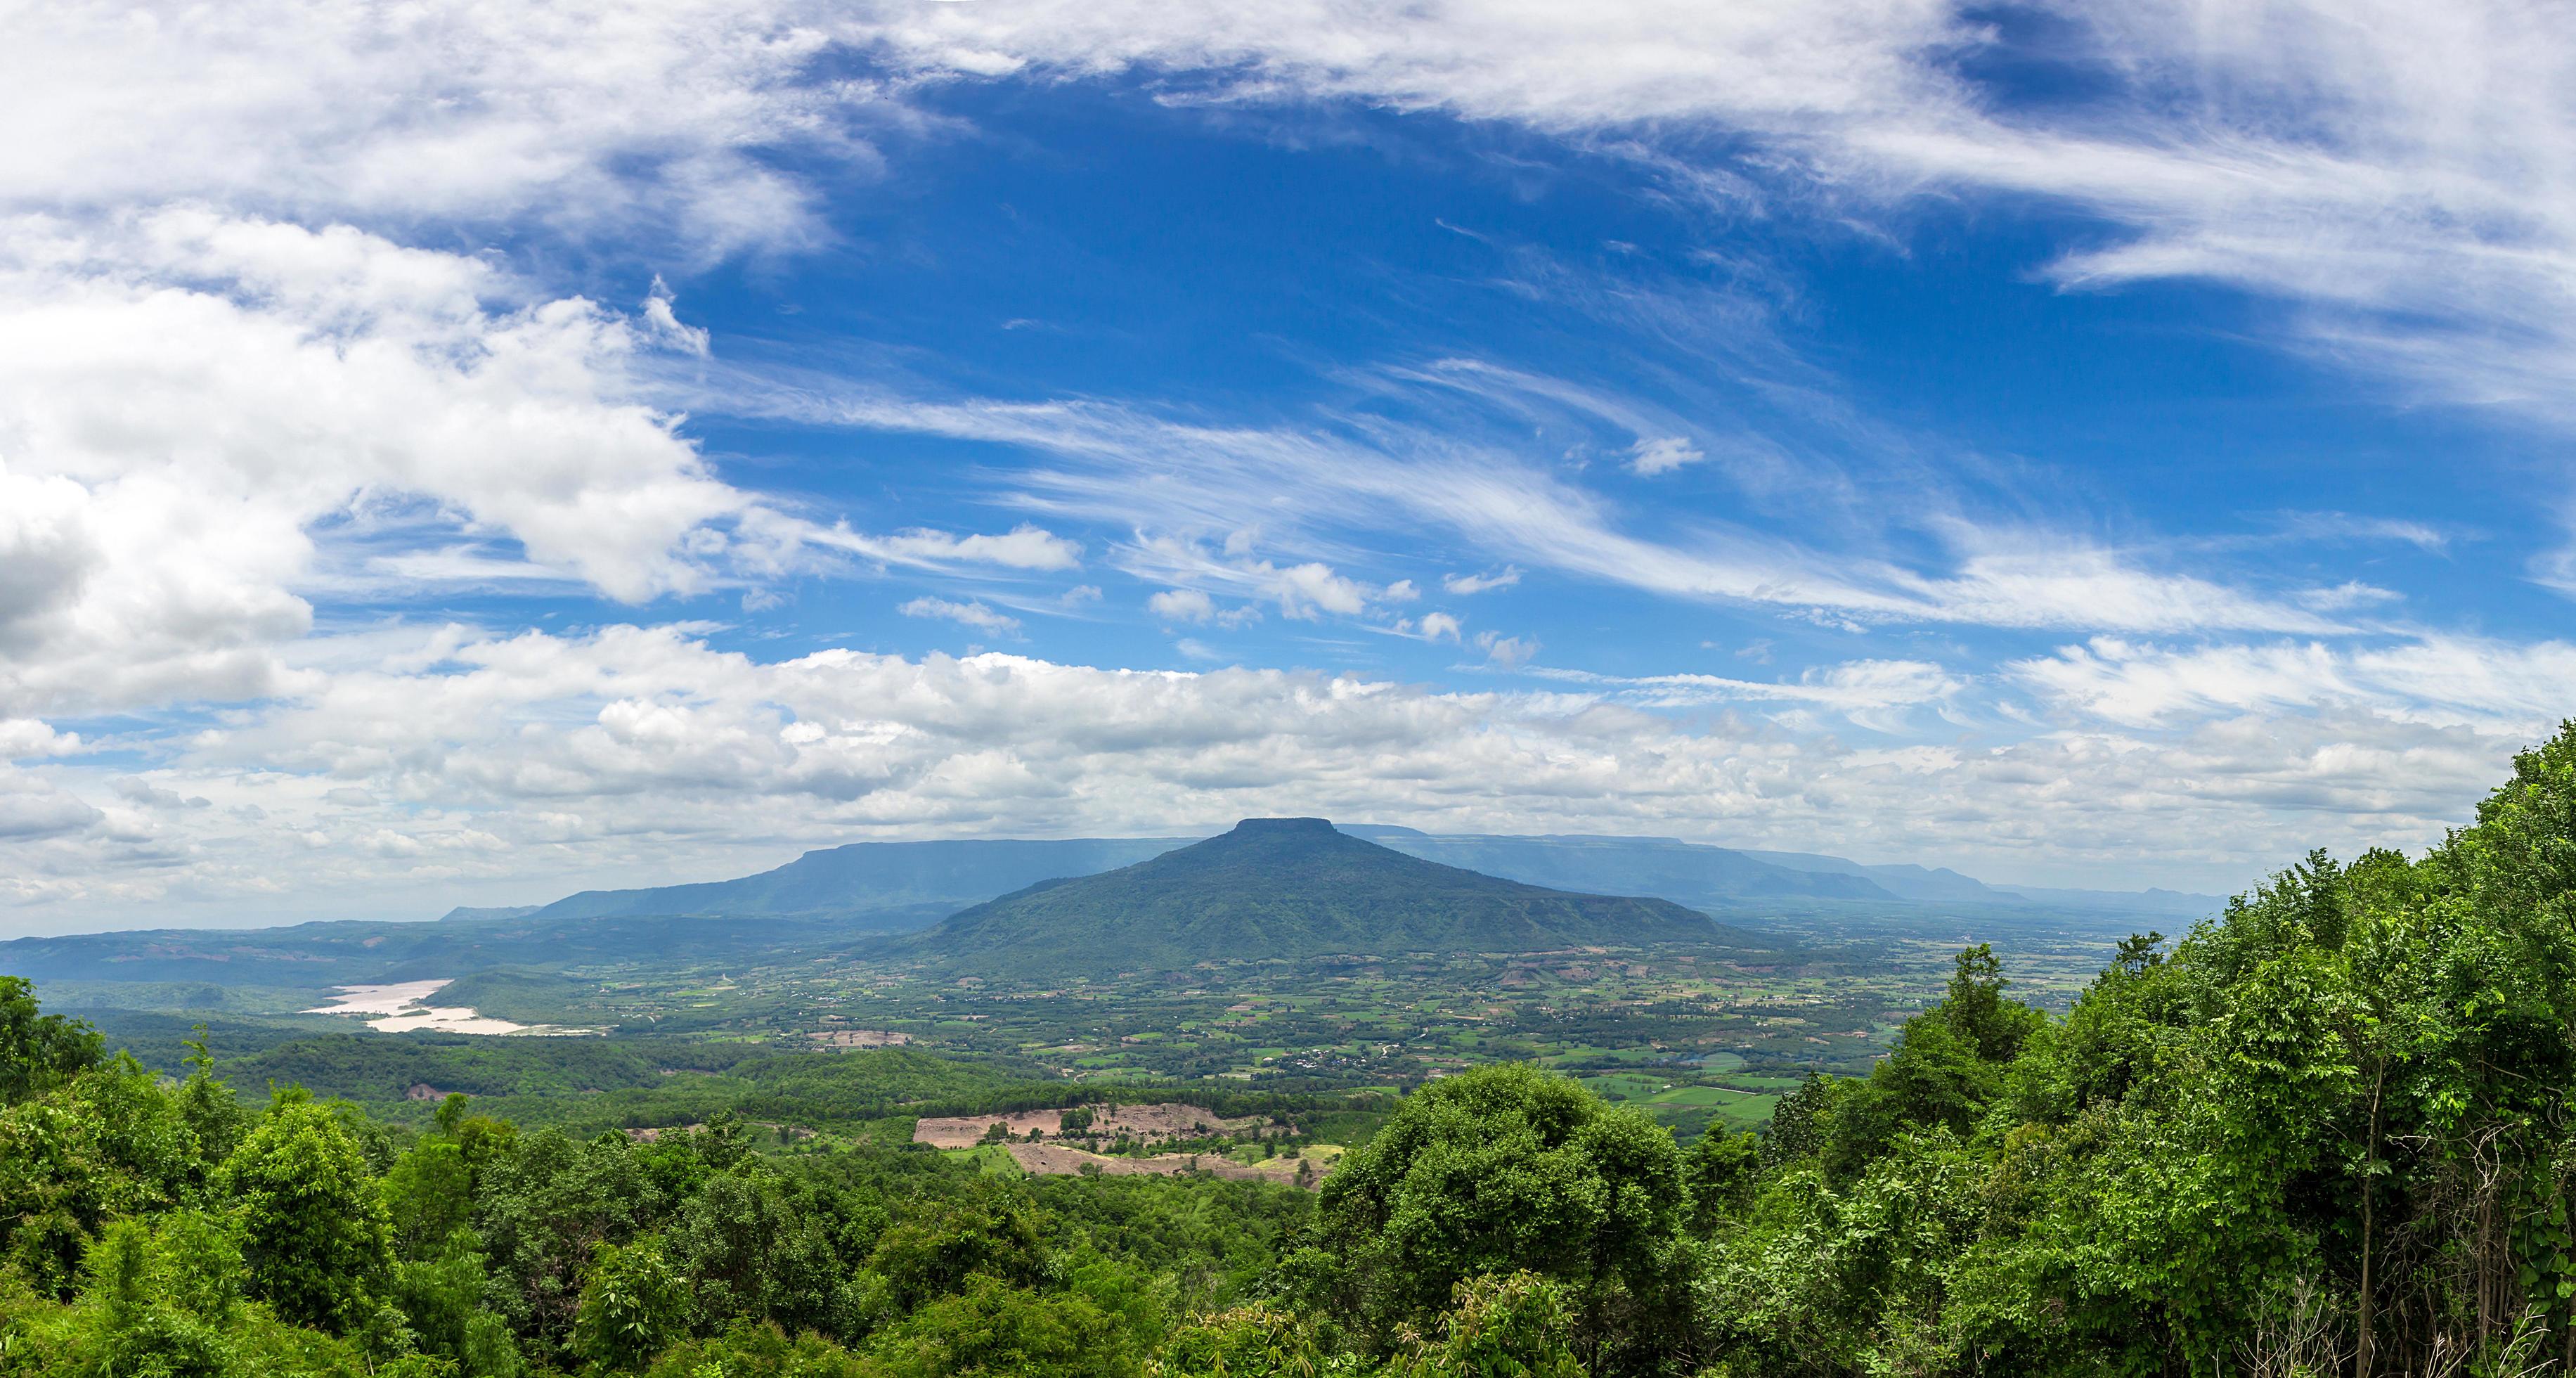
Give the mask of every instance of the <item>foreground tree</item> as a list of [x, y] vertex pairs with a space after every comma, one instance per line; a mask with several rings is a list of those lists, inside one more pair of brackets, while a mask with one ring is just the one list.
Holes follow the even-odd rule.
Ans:
[[0, 1105], [14, 1104], [68, 1083], [75, 1075], [101, 1062], [103, 1048], [101, 1036], [84, 1023], [58, 1015], [43, 1015], [27, 979], [0, 975]]
[[1529, 1273], [1562, 1287], [1574, 1310], [1578, 1345], [1593, 1362], [1617, 1369], [1686, 1343], [1687, 1259], [1677, 1251], [1688, 1203], [1680, 1153], [1669, 1132], [1633, 1110], [1613, 1109], [1572, 1080], [1525, 1065], [1499, 1065], [1434, 1082], [1414, 1094], [1367, 1146], [1347, 1156], [1322, 1189], [1319, 1257], [1307, 1263], [1307, 1285], [1318, 1299], [1379, 1348], [1428, 1324], [1448, 1306], [1462, 1281], [1481, 1275]]
[[351, 1330], [373, 1317], [379, 1287], [393, 1263], [387, 1212], [357, 1142], [334, 1112], [294, 1093], [285, 1094], [220, 1169], [217, 1187], [234, 1202], [243, 1228], [243, 1256], [252, 1295], [267, 1302], [281, 1318], [337, 1334]]

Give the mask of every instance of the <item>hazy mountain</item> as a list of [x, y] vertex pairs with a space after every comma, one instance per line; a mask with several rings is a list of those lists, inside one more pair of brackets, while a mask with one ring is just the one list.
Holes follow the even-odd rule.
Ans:
[[1864, 865], [1840, 857], [1808, 853], [1748, 850], [1739, 854], [1764, 863], [1808, 874], [1845, 876], [1869, 881], [1895, 897], [1911, 901], [2013, 903], [2015, 896], [1948, 868], [1928, 868], [1913, 864]]
[[2004, 892], [2031, 904], [2192, 920], [2214, 914], [2226, 907], [2224, 898], [2157, 888], [2134, 892], [2016, 886]]
[[1409, 828], [1342, 824], [1341, 831], [1420, 858], [1514, 880], [1566, 890], [1655, 896], [1686, 904], [1792, 897], [1892, 901], [1901, 897], [1864, 875], [1776, 865], [1750, 853], [1668, 839], [1574, 835], [1507, 836], [1426, 834]]
[[1043, 883], [957, 914], [915, 940], [916, 950], [980, 969], [1016, 974], [1182, 968], [1204, 961], [1437, 951], [1537, 951], [1591, 945], [1737, 941], [1744, 947], [1778, 951], [1779, 940], [1727, 928], [1667, 900], [1566, 893], [1431, 862], [1345, 834], [1321, 819], [1250, 819], [1221, 836], [1106, 874]]
[[[782, 867], [739, 879], [626, 890], [586, 891], [523, 913], [537, 920], [633, 916], [820, 917], [876, 920], [866, 926], [879, 931], [902, 931], [925, 926], [957, 910], [1047, 879], [1093, 874], [1138, 862], [1189, 842], [1187, 838], [1051, 840], [974, 840], [854, 844], [809, 852]], [[448, 917], [489, 916], [495, 911], [457, 910]]]
[[524, 914], [436, 922], [315, 922], [280, 928], [244, 930], [152, 930], [38, 937], [0, 942], [0, 972], [56, 981], [166, 982], [319, 989], [335, 985], [452, 977], [502, 965], [543, 971], [574, 965], [694, 958], [754, 960], [786, 952], [846, 948], [855, 934], [869, 931], [840, 918], [805, 916], [758, 917], [715, 921], [702, 916], [620, 915], [550, 919]]

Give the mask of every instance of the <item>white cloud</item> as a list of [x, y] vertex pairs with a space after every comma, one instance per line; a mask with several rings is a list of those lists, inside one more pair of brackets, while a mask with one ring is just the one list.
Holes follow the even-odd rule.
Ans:
[[1452, 595], [1465, 596], [1516, 586], [1521, 580], [1521, 571], [1515, 567], [1506, 566], [1498, 572], [1466, 575], [1454, 574], [1443, 577], [1443, 588]]
[[71, 754], [82, 749], [79, 734], [61, 732], [41, 721], [23, 718], [0, 719], [0, 765], [11, 761]]
[[2314, 641], [2173, 648], [2106, 637], [2062, 649], [2052, 656], [2012, 662], [2006, 671], [2067, 711], [2135, 728], [2228, 715], [2261, 716], [2320, 710], [2368, 710], [2412, 720], [2471, 727], [2490, 734], [2538, 735], [2568, 714], [2568, 686], [2576, 683], [2576, 646], [2557, 641], [2519, 645], [2451, 635], [2348, 649]]
[[1148, 609], [1157, 618], [1170, 623], [1195, 624], [1209, 622], [1217, 613], [1212, 599], [1203, 591], [1192, 589], [1158, 591], [1147, 600]]
[[[1852, 662], [1778, 685], [1683, 675], [1584, 683], [1538, 693], [1456, 693], [1355, 676], [1235, 668], [1195, 674], [1097, 669], [1008, 655], [908, 659], [835, 650], [764, 664], [669, 629], [614, 628], [576, 639], [534, 633], [448, 644], [437, 663], [406, 672], [349, 667], [309, 681], [303, 694], [171, 747], [150, 788], [214, 803], [121, 822], [80, 797], [118, 777], [67, 762], [0, 774], [0, 873], [44, 889], [38, 908], [101, 923], [130, 903], [139, 918], [348, 912], [353, 899], [397, 894], [424, 913], [489, 892], [536, 900], [598, 882], [706, 878], [774, 865], [800, 847], [876, 836], [1149, 834], [1228, 817], [1287, 812], [1379, 817], [1455, 831], [1614, 831], [1942, 860], [1993, 874], [2234, 885], [2314, 845], [2424, 844], [2461, 815], [2532, 733], [2471, 713], [2400, 715], [2387, 702], [2304, 694], [2313, 707], [2285, 715], [2216, 706], [2131, 727], [2082, 714], [2035, 734], [1970, 724], [1935, 741], [1853, 746], [1820, 719], [1945, 704], [1963, 690], [1957, 677], [1924, 662]], [[2403, 691], [2519, 712], [2567, 680], [2564, 648], [2464, 662], [2459, 647], [2431, 645], [2388, 653], [2357, 673]], [[437, 804], [394, 822], [328, 802], [341, 789]], [[280, 873], [297, 878], [291, 904], [269, 890]], [[135, 847], [158, 849], [154, 866], [129, 864]]]
[[661, 228], [692, 253], [746, 245], [795, 246], [818, 236], [808, 191], [761, 156], [780, 147], [818, 149], [866, 164], [874, 159], [855, 120], [904, 119], [863, 83], [817, 75], [814, 64], [838, 38], [860, 38], [831, 6], [710, 0], [638, 6], [568, 0], [329, 4], [311, 0], [236, 0], [222, 5], [50, 6], [16, 16], [0, 65], [0, 204], [104, 210], [185, 198], [322, 222], [344, 218], [391, 224], [436, 220], [543, 221], [577, 233], [612, 225], [621, 236]]
[[[2395, 371], [2450, 399], [2511, 402], [2565, 418], [2563, 380], [2576, 347], [2576, 143], [2576, 34], [2551, 7], [2499, 0], [2426, 5], [2397, 0], [2041, 5], [2053, 30], [2046, 57], [2085, 75], [2084, 99], [2014, 104], [1977, 87], [1958, 61], [1998, 47], [2000, 31], [1975, 10], [1938, 0], [1832, 0], [1818, 4], [1673, 6], [1648, 0], [1577, 7], [1443, 0], [1370, 16], [1362, 43], [1344, 10], [1320, 0], [1210, 12], [1106, 0], [1083, 4], [929, 5], [902, 9], [883, 41], [919, 67], [979, 78], [1006, 71], [1081, 75], [1142, 69], [1211, 74], [1240, 100], [1306, 95], [1512, 121], [1632, 151], [1681, 189], [1737, 204], [1774, 195], [1884, 204], [1926, 189], [1972, 188], [2063, 200], [2115, 226], [2109, 242], [2066, 255], [2052, 272], [2069, 286], [2191, 276], [2239, 286], [2298, 306], [2293, 332], [2323, 353]], [[1766, 182], [1695, 161], [1667, 133], [1712, 127], [1752, 137], [1798, 172]]]
[[674, 296], [662, 278], [657, 275], [643, 307], [645, 327], [655, 336], [675, 349], [702, 359], [711, 356], [711, 335], [705, 328], [686, 325], [678, 319], [674, 305]]
[[[815, 803], [808, 836], [1142, 831], [1242, 813], [1362, 811], [1439, 827], [1624, 829], [1898, 854], [2249, 872], [2320, 841], [2427, 841], [2563, 703], [2576, 651], [2452, 638], [2361, 638], [2345, 619], [2382, 591], [2251, 581], [2156, 550], [1965, 518], [1939, 493], [1889, 518], [1923, 541], [1826, 544], [1622, 508], [1526, 445], [1349, 415], [1267, 429], [1182, 423], [1118, 406], [828, 397], [814, 409], [847, 423], [1027, 446], [1049, 460], [1019, 490], [1028, 510], [1145, 531], [1110, 559], [1202, 602], [1203, 619], [1387, 620], [1414, 589], [1363, 580], [1350, 533], [1435, 531], [1501, 572], [1444, 579], [1453, 596], [1510, 586], [1523, 568], [1850, 625], [1937, 624], [2114, 633], [2010, 668], [2050, 727], [1861, 750], [1816, 725], [1955, 705], [1972, 691], [1929, 661], [1855, 661], [1774, 685], [1680, 674], [1484, 696], [1290, 672], [1134, 674], [998, 656], [912, 661], [834, 651], [771, 665], [713, 651], [686, 628], [497, 636], [470, 629], [316, 637], [313, 600], [404, 586], [589, 588], [628, 602], [768, 580], [815, 561], [1016, 576], [1081, 568], [1083, 547], [1035, 524], [996, 534], [827, 527], [727, 482], [679, 428], [675, 378], [722, 367], [664, 289], [617, 310], [444, 246], [602, 235], [696, 264], [746, 247], [792, 251], [827, 234], [780, 149], [867, 165], [874, 122], [930, 122], [849, 73], [867, 52], [918, 78], [1190, 73], [1191, 99], [1322, 96], [1525, 123], [1633, 157], [1678, 192], [1744, 203], [1789, 195], [1865, 219], [1920, 192], [1993, 191], [2072, 206], [2105, 230], [2047, 270], [2069, 289], [2188, 276], [2285, 302], [2283, 337], [2447, 399], [2505, 403], [2563, 422], [2576, 332], [2576, 41], [2554, 12], [2504, 2], [2058, 6], [2065, 49], [2099, 95], [2017, 109], [1971, 87], [1956, 60], [1993, 44], [1982, 17], [1934, 0], [1695, 6], [1441, 0], [1358, 16], [1335, 0], [1210, 9], [1113, 0], [955, 4], [241, 3], [33, 8], [0, 53], [0, 556], [0, 899], [98, 919], [197, 904], [273, 915], [283, 876], [315, 907], [469, 881], [557, 889], [688, 865], [722, 875], [778, 843], [779, 798]], [[1698, 458], [1684, 422], [1470, 360], [1418, 372], [1505, 417], [1563, 408], [1618, 434], [1639, 474]], [[154, 764], [87, 765], [92, 747], [44, 718], [226, 704], [217, 723], [119, 744]], [[920, 598], [903, 610], [1015, 633], [985, 602]], [[2352, 518], [2347, 534], [2441, 549], [2444, 532]], [[1763, 173], [1709, 167], [1691, 149], [1749, 143]], [[1526, 663], [1536, 642], [1487, 631], [1474, 641], [1503, 666]], [[2538, 556], [2533, 578], [2576, 588], [2576, 556]], [[1431, 612], [1413, 630], [1456, 640], [1459, 623]]]
[[1666, 436], [1640, 439], [1631, 450], [1630, 466], [1635, 473], [1647, 476], [1662, 474], [1704, 460], [1705, 453], [1681, 437]]
[[1846, 710], [1911, 707], [1949, 700], [1966, 687], [1965, 682], [1937, 664], [1909, 660], [1863, 660], [1812, 669], [1794, 681], [1756, 681], [1689, 673], [1637, 676], [1615, 676], [1561, 669], [1535, 671], [1542, 677], [1586, 685], [1618, 689], [1622, 700], [1654, 708], [1682, 708], [1720, 703], [1769, 702], [1809, 703]]
[[1018, 476], [1034, 507], [1150, 532], [1122, 553], [1132, 572], [1173, 582], [1230, 582], [1277, 601], [1285, 617], [1355, 616], [1372, 602], [1368, 590], [1319, 559], [1288, 565], [1209, 553], [1196, 542], [1210, 533], [1236, 533], [1243, 511], [1265, 512], [1264, 540], [1283, 549], [1323, 550], [1347, 532], [1413, 532], [1426, 523], [1463, 540], [1473, 552], [1669, 596], [1819, 612], [1871, 623], [1943, 623], [2155, 633], [2214, 630], [2332, 633], [2340, 624], [2297, 603], [2191, 573], [2158, 569], [2139, 553], [2016, 527], [1983, 528], [1951, 515], [1944, 502], [1907, 516], [1948, 549], [1950, 566], [1926, 572], [1711, 522], [1693, 536], [1656, 539], [1634, 533], [1631, 514], [1512, 449], [1475, 443], [1447, 430], [1414, 429], [1379, 421], [1362, 426], [1265, 429], [1203, 427], [1101, 403], [925, 402], [851, 392], [777, 396], [753, 402], [812, 420], [1026, 446], [1054, 462]]
[[1489, 662], [1504, 669], [1515, 669], [1533, 659], [1541, 647], [1535, 638], [1505, 636], [1490, 630], [1476, 634], [1473, 644], [1486, 653]]
[[948, 568], [963, 565], [987, 564], [1015, 570], [1062, 571], [1080, 567], [1081, 544], [1026, 523], [999, 535], [962, 535], [927, 529], [912, 529], [885, 536], [870, 536], [850, 532], [846, 526], [813, 534], [812, 540], [883, 562], [923, 568]]
[[0, 662], [0, 708], [117, 707], [189, 698], [244, 699], [280, 691], [285, 675], [271, 648], [305, 634], [312, 612], [297, 590], [318, 559], [314, 527], [329, 518], [362, 531], [376, 515], [421, 502], [449, 527], [507, 533], [533, 556], [624, 600], [699, 587], [734, 566], [773, 567], [794, 542], [794, 525], [716, 478], [667, 417], [640, 400], [627, 362], [640, 346], [627, 322], [575, 297], [493, 307], [483, 295], [507, 290], [479, 260], [406, 249], [366, 235], [175, 211], [137, 218], [94, 236], [28, 220], [0, 228], [0, 573], [13, 596], [0, 631], [17, 653]]
[[905, 616], [952, 621], [968, 627], [1001, 635], [1018, 636], [1022, 624], [1016, 619], [995, 610], [978, 600], [961, 602], [925, 596], [912, 599], [900, 605], [897, 610]]
[[105, 814], [49, 781], [0, 763], [0, 843], [49, 838], [87, 831], [105, 821]]

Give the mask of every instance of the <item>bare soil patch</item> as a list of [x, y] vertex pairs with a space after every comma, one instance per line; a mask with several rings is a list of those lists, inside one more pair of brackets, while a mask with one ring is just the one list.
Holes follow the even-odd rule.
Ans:
[[980, 1116], [925, 1118], [916, 1123], [915, 1141], [943, 1148], [963, 1148], [980, 1144], [994, 1123], [1004, 1124], [1011, 1139], [1025, 1141], [1034, 1130], [1046, 1140], [1111, 1141], [1122, 1137], [1146, 1143], [1272, 1130], [1261, 1117], [1226, 1118], [1204, 1108], [1180, 1103], [1149, 1104], [1087, 1106], [1093, 1118], [1089, 1130], [1068, 1137], [1061, 1129], [1063, 1107]]
[[1025, 1170], [1038, 1175], [1078, 1175], [1089, 1165], [1102, 1175], [1154, 1175], [1179, 1176], [1199, 1171], [1234, 1180], [1264, 1180], [1287, 1184], [1298, 1183], [1300, 1163], [1313, 1164], [1303, 1184], [1313, 1188], [1330, 1171], [1334, 1156], [1314, 1149], [1303, 1155], [1276, 1157], [1250, 1164], [1214, 1154], [1103, 1155], [1062, 1144], [1021, 1142], [1006, 1146], [1013, 1160]]
[[860, 1049], [904, 1046], [912, 1042], [911, 1035], [893, 1031], [858, 1029], [854, 1030], [832, 1030], [809, 1033], [805, 1036], [822, 1047], [836, 1049]]

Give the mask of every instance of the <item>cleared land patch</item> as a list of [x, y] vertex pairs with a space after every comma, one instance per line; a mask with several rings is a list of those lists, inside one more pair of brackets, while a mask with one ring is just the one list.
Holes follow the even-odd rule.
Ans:
[[[1269, 1121], [1260, 1117], [1226, 1118], [1202, 1107], [1178, 1102], [1129, 1105], [1098, 1105], [1044, 1109], [971, 1116], [924, 1118], [917, 1122], [913, 1140], [941, 1148], [964, 1148], [984, 1142], [995, 1124], [1003, 1125], [1010, 1140], [1029, 1141], [1032, 1135], [1051, 1140], [1152, 1142], [1274, 1132]], [[1089, 1127], [1069, 1132], [1063, 1127], [1068, 1113], [1089, 1112]]]
[[1300, 1153], [1249, 1162], [1219, 1154], [1105, 1155], [1061, 1144], [1019, 1142], [1006, 1145], [1009, 1155], [1023, 1170], [1040, 1175], [1077, 1175], [1091, 1170], [1103, 1175], [1147, 1175], [1178, 1176], [1199, 1172], [1236, 1180], [1261, 1180], [1313, 1187], [1331, 1170], [1342, 1150], [1336, 1145], [1315, 1145]]

